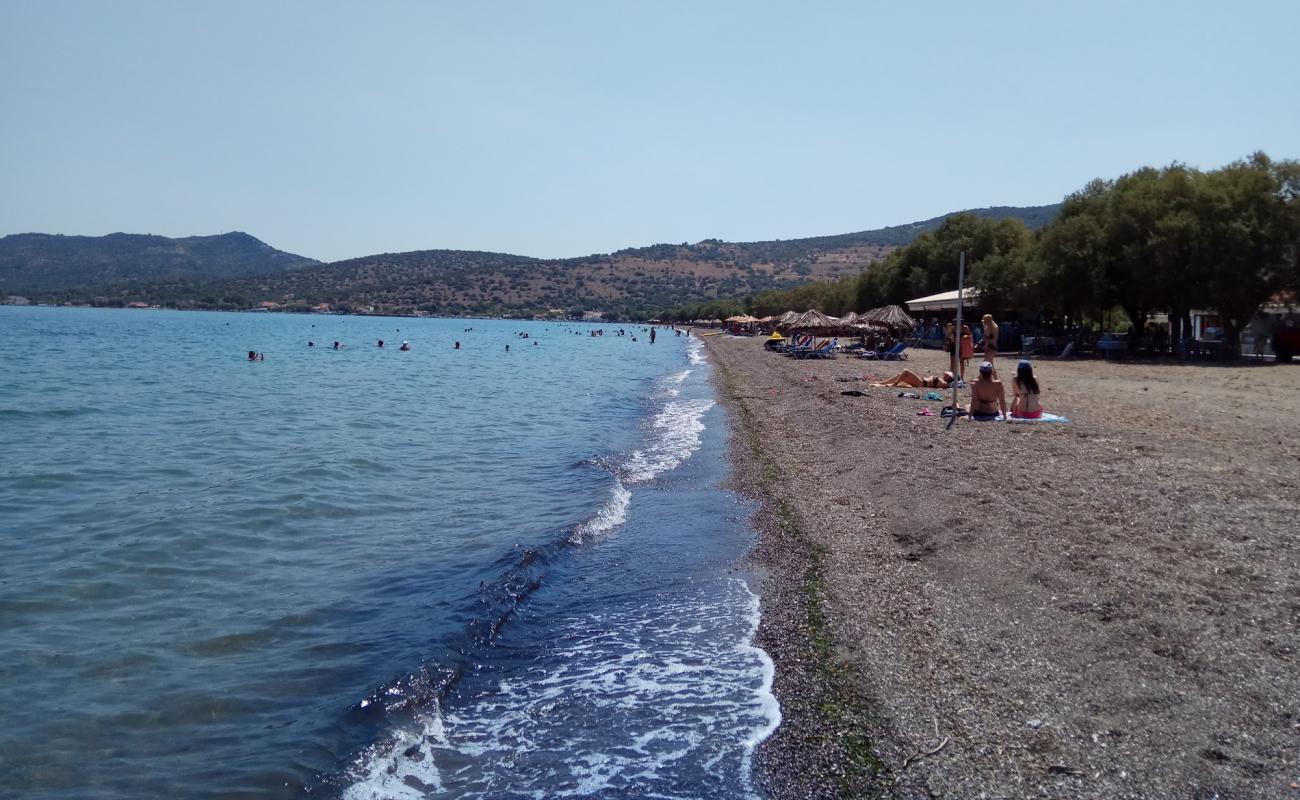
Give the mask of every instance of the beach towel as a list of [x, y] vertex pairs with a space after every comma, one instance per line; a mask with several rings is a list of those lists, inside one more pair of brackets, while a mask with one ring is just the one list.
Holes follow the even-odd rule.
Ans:
[[1011, 417], [1008, 421], [1016, 423], [1068, 423], [1071, 421], [1064, 416], [1043, 412], [1039, 418], [1021, 418]]
[[935, 391], [930, 391], [926, 393], [924, 400], [925, 399], [931, 401], [942, 401], [943, 399], [942, 395]]
[[1007, 421], [1015, 423], [1070, 423], [1069, 419], [1062, 416], [1044, 412], [1041, 417], [1032, 419], [1028, 418], [1021, 418], [1009, 417], [1005, 418], [999, 414], [986, 415], [982, 414], [969, 416], [974, 421]]

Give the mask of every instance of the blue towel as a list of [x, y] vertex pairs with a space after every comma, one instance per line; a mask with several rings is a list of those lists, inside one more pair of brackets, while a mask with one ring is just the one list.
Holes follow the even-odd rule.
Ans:
[[1045, 412], [1038, 418], [1034, 419], [1010, 417], [1005, 419], [1001, 414], [981, 414], [971, 415], [969, 418], [974, 421], [1007, 421], [1015, 423], [1070, 423], [1069, 418]]
[[1018, 418], [1012, 417], [1009, 421], [1017, 423], [1068, 423], [1071, 421], [1067, 417], [1045, 412], [1039, 418], [1035, 419]]

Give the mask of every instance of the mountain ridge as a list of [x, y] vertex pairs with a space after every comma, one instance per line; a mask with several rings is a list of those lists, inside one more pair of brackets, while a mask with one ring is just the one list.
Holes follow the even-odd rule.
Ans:
[[220, 234], [180, 237], [118, 232], [97, 236], [33, 233], [18, 233], [0, 237], [0, 295], [22, 291], [35, 293], [137, 282], [146, 283], [174, 280], [211, 281], [277, 272], [320, 263], [314, 259], [281, 251], [240, 230]]
[[[657, 244], [571, 258], [551, 259], [483, 251], [435, 249], [376, 254], [323, 264], [308, 259], [276, 269], [208, 277], [177, 269], [153, 281], [112, 281], [80, 286], [63, 286], [33, 294], [42, 300], [110, 305], [140, 302], [186, 308], [247, 308], [255, 306], [296, 311], [327, 308], [343, 312], [407, 314], [499, 314], [561, 309], [568, 314], [597, 309], [622, 317], [643, 316], [687, 302], [732, 297], [859, 274], [893, 250], [941, 224], [948, 214], [908, 224], [843, 234], [737, 243], [708, 238], [697, 243]], [[1034, 229], [1052, 220], [1060, 205], [1022, 207], [992, 207], [961, 212], [994, 218], [1017, 217]], [[5, 280], [5, 238], [0, 240], [0, 296], [16, 291], [16, 284]], [[279, 253], [248, 234], [237, 234]]]

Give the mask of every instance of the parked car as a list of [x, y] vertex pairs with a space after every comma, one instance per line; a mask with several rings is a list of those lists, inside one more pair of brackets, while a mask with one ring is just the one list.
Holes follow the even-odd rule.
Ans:
[[1272, 333], [1273, 350], [1279, 363], [1287, 363], [1291, 361], [1293, 356], [1300, 353], [1300, 326], [1293, 317], [1275, 323]]

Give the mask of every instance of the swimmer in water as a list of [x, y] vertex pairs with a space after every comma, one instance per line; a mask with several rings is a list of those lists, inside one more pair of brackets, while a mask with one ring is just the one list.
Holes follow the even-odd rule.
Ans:
[[341, 349], [342, 345], [338, 341], [334, 341], [333, 344], [333, 349], [337, 350]]
[[505, 345], [505, 350], [508, 352], [510, 349], [510, 345], [508, 344]]
[[384, 346], [384, 340], [380, 339], [379, 339], [377, 343], [377, 344], [379, 348], [383, 348]]
[[314, 341], [310, 340], [309, 339], [308, 346], [309, 347], [314, 347]]
[[457, 340], [454, 345], [454, 349], [459, 350], [461, 347], [461, 343]]
[[248, 361], [257, 361], [257, 353], [254, 351], [248, 351]]
[[411, 349], [408, 341], [403, 341], [398, 350], [403, 352], [408, 351]]

